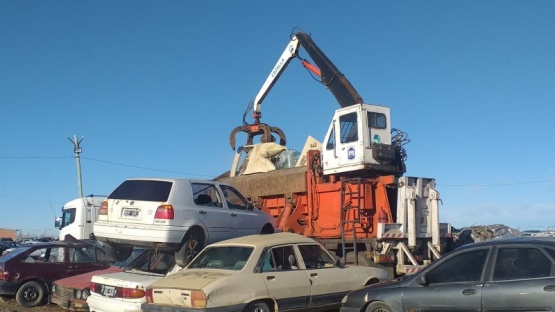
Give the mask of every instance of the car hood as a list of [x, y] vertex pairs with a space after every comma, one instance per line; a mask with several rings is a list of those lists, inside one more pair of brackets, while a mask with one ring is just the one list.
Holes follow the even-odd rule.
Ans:
[[94, 271], [86, 273], [65, 278], [57, 280], [53, 283], [58, 286], [67, 288], [80, 289], [88, 288], [90, 284], [92, 277], [96, 275], [109, 274], [123, 271], [123, 269], [118, 267], [111, 267], [106, 269]]
[[152, 283], [162, 278], [162, 275], [144, 274], [139, 273], [119, 272], [117, 273], [108, 274], [100, 275], [96, 275], [92, 277], [91, 281], [95, 283], [100, 284], [119, 287], [130, 288], [137, 288], [144, 289]]

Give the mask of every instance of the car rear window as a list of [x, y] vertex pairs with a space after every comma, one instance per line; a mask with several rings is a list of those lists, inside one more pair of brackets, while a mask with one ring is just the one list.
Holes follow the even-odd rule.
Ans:
[[136, 200], [147, 201], [166, 202], [168, 198], [172, 186], [172, 182], [165, 181], [143, 180], [126, 180], [111, 193], [107, 198], [114, 199]]

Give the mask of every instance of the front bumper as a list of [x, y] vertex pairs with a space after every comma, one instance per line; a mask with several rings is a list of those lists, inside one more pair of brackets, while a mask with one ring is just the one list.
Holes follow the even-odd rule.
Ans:
[[360, 312], [361, 310], [360, 308], [350, 307], [343, 307], [343, 306], [339, 308], [339, 312]]
[[206, 308], [201, 308], [183, 307], [177, 306], [163, 305], [152, 303], [145, 303], [141, 305], [141, 311], [144, 312], [241, 312], [245, 308], [246, 304], [239, 304], [227, 306], [220, 307]]
[[89, 311], [87, 306], [86, 305], [86, 300], [72, 299], [71, 299], [64, 297], [60, 297], [54, 294], [52, 294], [50, 299], [51, 303], [53, 303], [65, 309], [74, 311], [85, 312]]

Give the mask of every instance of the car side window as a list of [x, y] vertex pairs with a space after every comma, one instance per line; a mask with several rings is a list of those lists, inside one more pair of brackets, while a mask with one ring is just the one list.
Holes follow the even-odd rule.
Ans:
[[426, 274], [427, 281], [431, 284], [455, 282], [463, 282], [480, 281], [483, 273], [487, 257], [490, 249], [486, 248], [484, 249], [474, 250], [458, 254], [442, 263], [427, 273]]
[[228, 206], [231, 209], [247, 210], [248, 206], [248, 201], [235, 189], [226, 185], [221, 185], [221, 188]]
[[94, 245], [89, 248], [85, 247], [73, 247], [69, 248], [69, 262], [73, 263], [94, 262], [96, 261], [95, 249]]
[[40, 248], [33, 251], [29, 254], [27, 258], [23, 259], [24, 262], [31, 263], [57, 263], [64, 262], [64, 247], [46, 247], [44, 248]]
[[494, 281], [521, 279], [537, 278], [550, 276], [551, 272], [552, 264], [551, 260], [537, 248], [529, 248], [507, 247], [507, 248], [498, 248], [493, 277]]
[[223, 205], [215, 185], [214, 184], [192, 183], [193, 198], [196, 205], [200, 206], [217, 207], [223, 207]]
[[262, 263], [261, 271], [264, 272], [282, 271], [297, 270], [298, 268], [297, 259], [293, 250], [293, 246], [281, 246], [279, 247], [275, 247], [269, 250], [266, 254]]
[[331, 268], [335, 267], [335, 260], [326, 252], [322, 246], [315, 244], [307, 244], [305, 245], [298, 245], [299, 250], [301, 254], [303, 260], [307, 269], [324, 268]]

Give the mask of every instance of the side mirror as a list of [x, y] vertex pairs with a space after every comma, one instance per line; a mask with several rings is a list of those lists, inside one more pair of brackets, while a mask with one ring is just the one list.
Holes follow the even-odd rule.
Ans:
[[340, 259], [337, 259], [335, 263], [335, 265], [339, 268], [344, 268], [344, 266]]
[[255, 207], [254, 206], [252, 203], [248, 202], [247, 206], [247, 210], [249, 211], [253, 211]]
[[55, 228], [61, 229], [61, 219], [62, 221], [61, 217], [56, 217], [55, 220]]
[[423, 286], [427, 286], [428, 285], [428, 281], [425, 275], [426, 274], [421, 274], [417, 277], [416, 281], [419, 285]]

